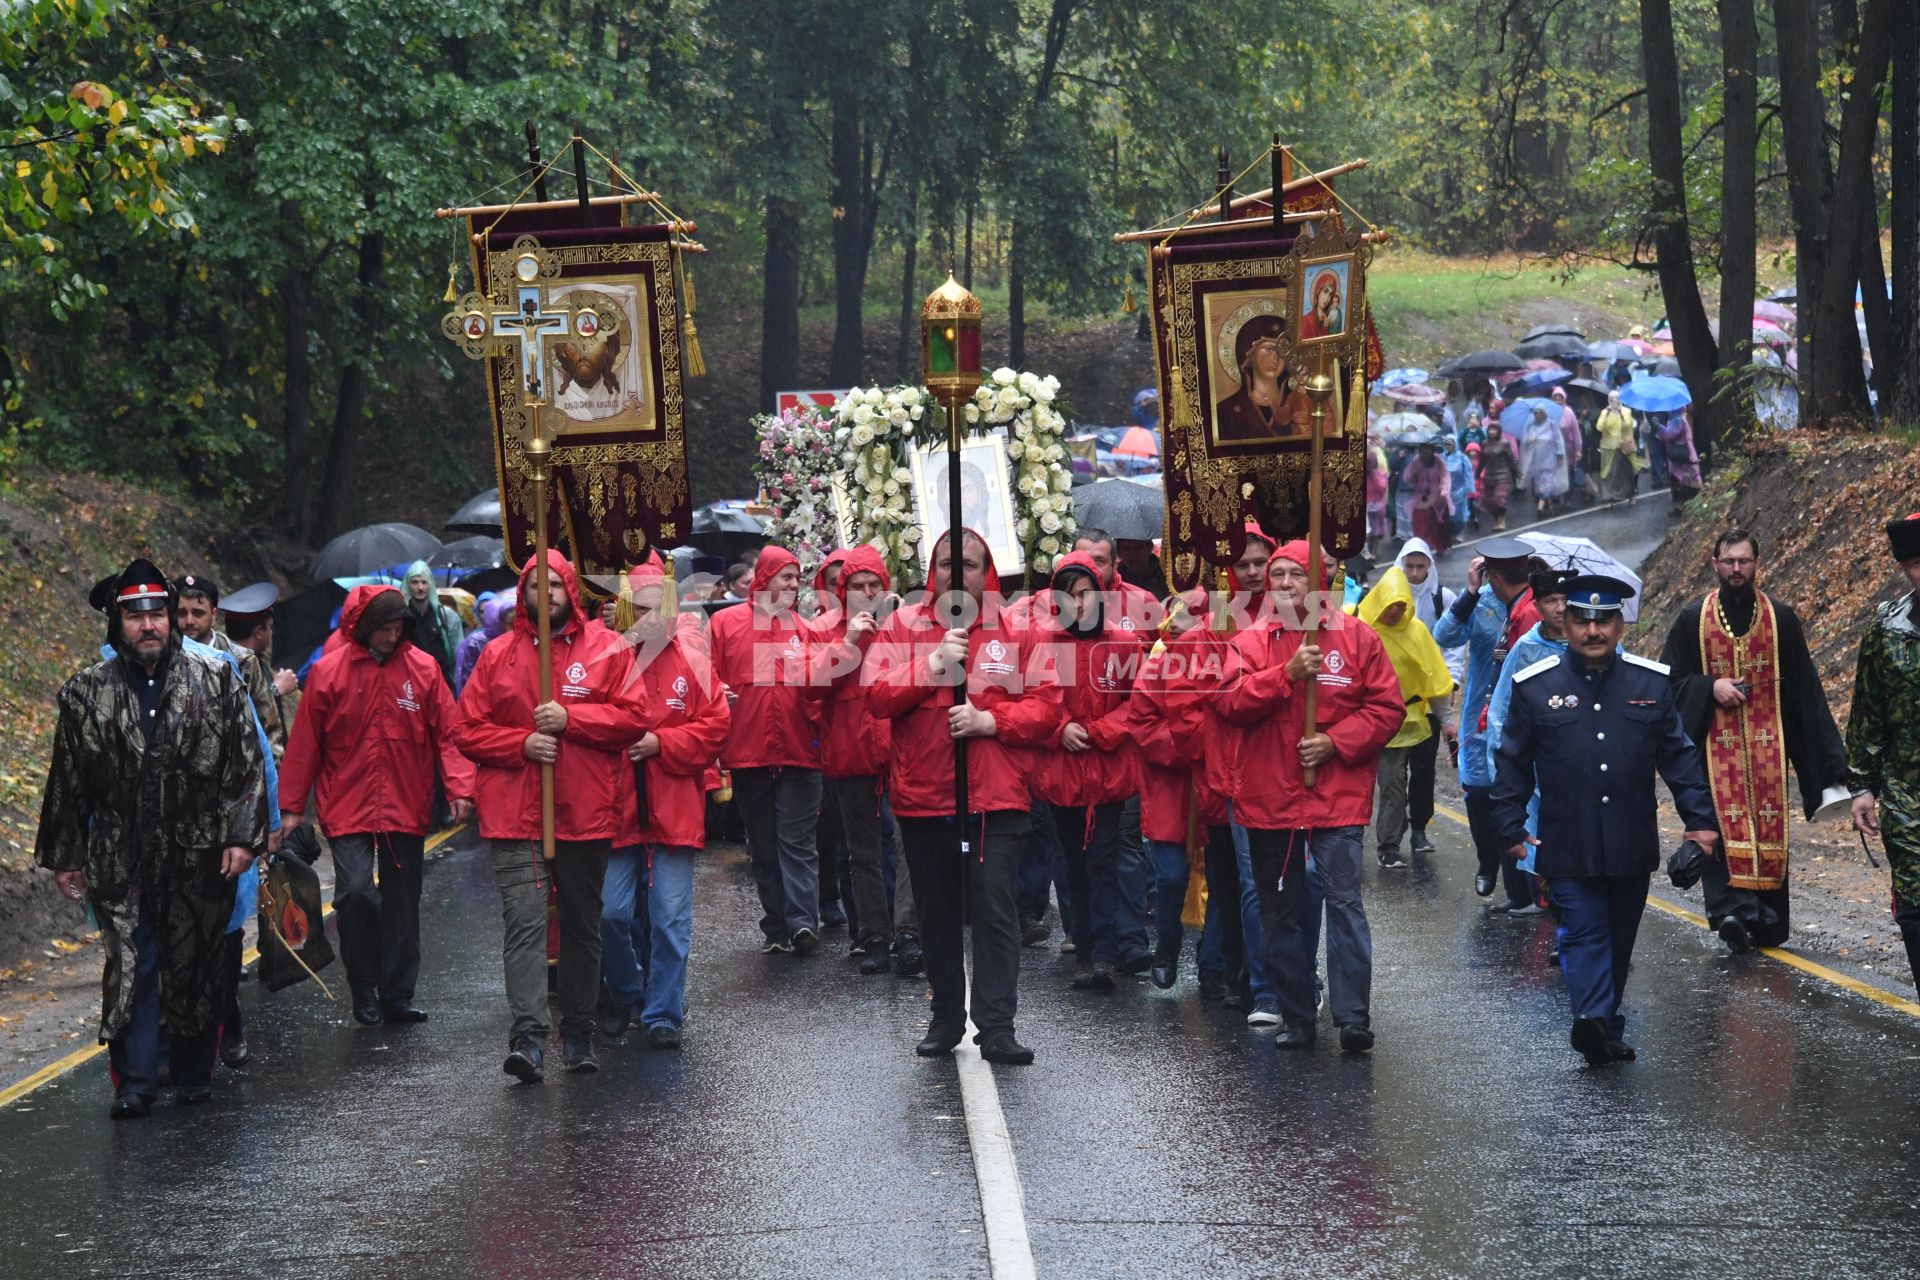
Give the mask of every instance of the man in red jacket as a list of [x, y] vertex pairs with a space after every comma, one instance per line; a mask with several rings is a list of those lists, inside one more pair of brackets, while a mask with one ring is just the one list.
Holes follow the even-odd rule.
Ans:
[[1048, 636], [1048, 653], [1062, 680], [1066, 721], [1039, 756], [1034, 782], [1039, 797], [1049, 804], [1064, 852], [1072, 903], [1071, 934], [1076, 945], [1073, 987], [1111, 993], [1115, 988], [1115, 968], [1136, 973], [1150, 963], [1143, 910], [1137, 913], [1121, 879], [1119, 842], [1122, 808], [1138, 791], [1137, 757], [1132, 745], [1129, 705], [1135, 666], [1142, 654], [1136, 638], [1107, 607], [1114, 597], [1103, 594], [1095, 563], [1085, 551], [1063, 556], [1051, 577], [1051, 601], [1036, 611]]
[[[600, 980], [602, 888], [612, 841], [618, 830], [618, 784], [629, 767], [625, 750], [654, 727], [642, 682], [629, 679], [633, 655], [619, 636], [586, 616], [573, 566], [557, 551], [549, 551], [552, 701], [540, 703], [537, 574], [531, 563], [522, 571], [514, 629], [485, 647], [462, 693], [455, 743], [478, 767], [477, 803], [481, 834], [492, 841], [495, 878], [503, 901], [505, 981], [512, 1022], [504, 1070], [526, 1084], [544, 1079], [544, 1045], [548, 1037], [547, 956], [549, 876], [556, 896], [559, 948], [556, 996], [565, 1066], [568, 1071], [597, 1071], [592, 1045]], [[556, 857], [547, 863], [541, 848], [541, 764], [553, 765]]]
[[472, 816], [476, 771], [451, 741], [458, 712], [436, 661], [404, 638], [411, 628], [405, 598], [392, 586], [356, 586], [343, 608], [341, 629], [348, 641], [314, 666], [283, 760], [280, 793], [283, 833], [302, 822], [309, 790], [315, 790], [319, 822], [328, 839], [335, 867], [335, 907], [355, 1018], [361, 1024], [425, 1022], [427, 1015], [412, 1003], [421, 959], [419, 912], [426, 834], [431, 824], [437, 763], [456, 824]]
[[[997, 579], [985, 541], [970, 530], [962, 540], [959, 574], [952, 573], [946, 535], [933, 548], [929, 601], [904, 607], [887, 620], [873, 642], [872, 714], [892, 721], [894, 753], [891, 787], [919, 915], [933, 1007], [930, 1026], [915, 1050], [924, 1057], [946, 1055], [961, 1040], [969, 1015], [963, 954], [963, 909], [973, 931], [972, 1015], [984, 1059], [1024, 1065], [1034, 1056], [1014, 1035], [1021, 936], [1015, 881], [1028, 821], [1034, 750], [1051, 740], [1063, 721], [1061, 694], [1032, 630], [1003, 617]], [[963, 834], [955, 827], [955, 742], [968, 743], [968, 830]], [[967, 702], [957, 705], [954, 692], [964, 664]], [[950, 595], [949, 583], [958, 580], [961, 590]]]
[[814, 718], [827, 682], [813, 679], [819, 646], [812, 626], [794, 610], [800, 579], [797, 559], [783, 547], [765, 546], [755, 562], [748, 603], [713, 614], [708, 642], [715, 668], [734, 710], [731, 727], [719, 759], [732, 774], [734, 794], [746, 831], [748, 850], [762, 907], [763, 953], [813, 953], [819, 949], [819, 863], [815, 836], [822, 793]]
[[603, 965], [612, 1007], [603, 1014], [602, 1031], [612, 1039], [622, 1034], [637, 1010], [650, 1048], [678, 1048], [685, 1015], [686, 966], [690, 948], [695, 854], [704, 848], [706, 785], [731, 722], [731, 713], [699, 636], [699, 617], [690, 613], [676, 618], [661, 611], [666, 589], [663, 566], [655, 554], [647, 562], [627, 572], [628, 589], [614, 618], [624, 641], [635, 653], [634, 679], [642, 685], [646, 704], [659, 714], [653, 728], [627, 748], [619, 789], [619, 830], [603, 884]]
[[[1234, 638], [1218, 708], [1229, 722], [1242, 727], [1239, 786], [1233, 798], [1234, 818], [1248, 830], [1251, 870], [1259, 896], [1265, 977], [1275, 990], [1282, 1022], [1275, 1048], [1309, 1048], [1314, 1042], [1315, 992], [1306, 903], [1307, 858], [1311, 856], [1324, 885], [1328, 952], [1328, 995], [1343, 1050], [1363, 1053], [1374, 1044], [1369, 1022], [1371, 938], [1361, 898], [1363, 835], [1370, 816], [1378, 756], [1406, 718], [1399, 682], [1377, 634], [1326, 598], [1324, 580], [1309, 599], [1307, 542], [1299, 540], [1280, 546], [1269, 563], [1269, 616]], [[1305, 693], [1310, 679], [1318, 685], [1316, 731], [1305, 732]], [[1319, 644], [1305, 644], [1309, 608], [1320, 617]], [[1312, 786], [1304, 780], [1307, 767], [1317, 770]]]
[[891, 583], [879, 550], [867, 544], [838, 552], [842, 571], [831, 607], [817, 619], [830, 685], [825, 702], [820, 754], [827, 788], [822, 807], [837, 810], [848, 851], [861, 974], [873, 975], [887, 970], [890, 951], [897, 951], [895, 966], [902, 977], [918, 973], [923, 961], [909, 878], [902, 867], [896, 875], [894, 901], [890, 910], [886, 891], [883, 831], [893, 822], [885, 801], [885, 784], [892, 747], [891, 722], [874, 716], [869, 700], [871, 671], [866, 660]]

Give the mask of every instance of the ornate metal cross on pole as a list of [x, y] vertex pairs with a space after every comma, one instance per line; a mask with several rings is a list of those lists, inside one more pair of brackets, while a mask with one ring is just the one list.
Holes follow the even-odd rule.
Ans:
[[[552, 439], [543, 429], [540, 410], [547, 404], [546, 340], [574, 335], [589, 340], [619, 326], [619, 312], [608, 300], [595, 296], [554, 301], [548, 294], [549, 283], [559, 278], [560, 262], [531, 236], [521, 236], [512, 247], [513, 302], [502, 306], [481, 289], [468, 294], [440, 322], [443, 335], [459, 344], [470, 358], [518, 359], [518, 415], [508, 410], [502, 415], [518, 431], [533, 491], [538, 639], [541, 658], [538, 665], [539, 699], [543, 705], [553, 701], [550, 586], [548, 562], [548, 488], [551, 476]], [[555, 855], [553, 765], [541, 764], [542, 847], [546, 860]]]

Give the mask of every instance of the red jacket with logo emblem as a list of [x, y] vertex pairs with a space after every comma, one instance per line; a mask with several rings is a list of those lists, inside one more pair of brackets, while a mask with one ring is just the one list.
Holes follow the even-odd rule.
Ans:
[[1214, 781], [1223, 758], [1229, 749], [1227, 728], [1212, 706], [1226, 652], [1221, 637], [1207, 635], [1204, 619], [1194, 629], [1171, 639], [1149, 654], [1136, 681], [1130, 706], [1131, 732], [1140, 757], [1141, 832], [1145, 838], [1179, 844], [1186, 842], [1190, 798], [1197, 798], [1199, 828], [1227, 823], [1227, 788]]
[[[572, 607], [568, 619], [550, 639], [554, 699], [569, 712], [554, 768], [556, 838], [571, 841], [611, 839], [618, 834], [618, 782], [628, 764], [624, 750], [652, 727], [655, 710], [647, 705], [644, 682], [629, 679], [633, 654], [621, 638], [603, 625], [586, 620], [574, 567], [557, 551], [549, 551], [549, 572], [563, 585]], [[537, 626], [533, 609], [517, 609], [513, 631], [491, 642], [483, 651], [462, 693], [455, 743], [478, 767], [478, 806], [481, 834], [489, 839], [534, 840], [540, 839], [540, 767], [523, 756], [524, 741], [534, 730], [533, 712], [539, 700]], [[536, 567], [530, 562], [521, 574], [518, 599], [523, 599]]]
[[[644, 644], [636, 651], [633, 678], [643, 686], [646, 704], [655, 712], [659, 752], [639, 765], [624, 759], [620, 787], [618, 848], [645, 843], [704, 849], [707, 779], [732, 723], [730, 710], [703, 645], [691, 640], [685, 627], [677, 626], [672, 637], [657, 647]], [[648, 822], [641, 825], [634, 769], [644, 769], [648, 802]], [[629, 571], [634, 587], [664, 577], [656, 563]]]
[[[1055, 737], [1065, 715], [1057, 679], [1045, 660], [1043, 638], [1025, 625], [1016, 625], [999, 606], [999, 581], [990, 561], [986, 567], [986, 605], [969, 629], [968, 700], [994, 716], [996, 735], [967, 739], [969, 813], [1030, 810], [1029, 778], [1037, 764], [1034, 752]], [[889, 783], [894, 813], [912, 818], [954, 815], [954, 741], [949, 732], [949, 712], [954, 705], [951, 684], [934, 678], [927, 661], [947, 630], [930, 603], [902, 607], [882, 626], [868, 652], [872, 679], [869, 701], [874, 715], [892, 722], [893, 759]], [[936, 557], [947, 536], [943, 534], [933, 550]]]
[[436, 765], [444, 779], [449, 800], [474, 798], [475, 768], [455, 747], [451, 735], [459, 714], [436, 661], [404, 638], [384, 663], [352, 635], [370, 599], [390, 586], [355, 587], [342, 611], [342, 644], [313, 667], [280, 767], [282, 812], [304, 814], [310, 789], [315, 793], [319, 823], [327, 836], [376, 833], [423, 835], [430, 830]]
[[[1140, 641], [1153, 633], [1124, 628], [1120, 620], [1103, 607], [1101, 628], [1091, 635], [1076, 634], [1045, 604], [1033, 614], [1045, 640], [1045, 652], [1061, 680], [1064, 717], [1039, 757], [1033, 790], [1049, 803], [1067, 806], [1085, 806], [1124, 800], [1138, 791], [1138, 761], [1132, 740], [1130, 697], [1138, 665], [1145, 655]], [[1061, 558], [1051, 580], [1055, 592], [1063, 592], [1075, 570], [1100, 584], [1091, 556], [1077, 551]], [[1066, 724], [1076, 722], [1088, 732], [1091, 748], [1071, 753], [1060, 743]], [[1109, 593], [1102, 605], [1114, 601]]]
[[763, 611], [758, 599], [781, 569], [798, 562], [784, 547], [766, 546], [756, 561], [747, 603], [715, 612], [709, 624], [708, 645], [716, 674], [737, 700], [733, 703], [731, 727], [719, 759], [726, 769], [761, 767], [818, 769], [821, 762], [816, 745], [818, 705], [826, 692], [826, 683], [812, 678], [819, 658], [817, 637], [811, 624], [790, 607], [774, 615]]
[[[1316, 709], [1317, 728], [1332, 741], [1335, 755], [1317, 768], [1316, 786], [1306, 787], [1297, 744], [1305, 737], [1305, 682], [1289, 679], [1284, 668], [1307, 634], [1270, 619], [1234, 636], [1217, 707], [1228, 722], [1242, 728], [1237, 789], [1233, 797], [1235, 819], [1247, 827], [1276, 830], [1364, 825], [1370, 820], [1379, 753], [1406, 719], [1398, 678], [1377, 635], [1366, 624], [1344, 613], [1330, 612], [1320, 635], [1321, 664]], [[1305, 564], [1306, 544], [1296, 540], [1275, 554]]]
[[844, 562], [840, 585], [831, 609], [816, 620], [824, 676], [831, 681], [824, 700], [820, 751], [824, 776], [835, 779], [886, 775], [892, 752], [892, 722], [873, 715], [870, 698], [871, 667], [866, 660], [878, 631], [868, 632], [862, 640], [848, 641], [845, 618], [846, 580], [859, 572], [877, 573], [885, 590], [892, 586], [879, 550], [866, 544], [835, 553]]

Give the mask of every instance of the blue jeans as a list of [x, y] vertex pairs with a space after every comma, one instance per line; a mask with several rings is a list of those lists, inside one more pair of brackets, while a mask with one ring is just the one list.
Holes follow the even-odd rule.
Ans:
[[1047, 912], [1050, 889], [1057, 900], [1063, 931], [1071, 935], [1072, 894], [1068, 891], [1062, 852], [1049, 805], [1036, 801], [1031, 807], [1030, 828], [1023, 842], [1018, 878], [1019, 914], [1023, 925], [1041, 921]]
[[1253, 1004], [1257, 1007], [1277, 1008], [1275, 992], [1264, 971], [1262, 933], [1257, 885], [1253, 877], [1247, 829], [1235, 821], [1231, 826], [1236, 861], [1239, 874], [1242, 935], [1246, 967]]
[[1328, 995], [1336, 1025], [1367, 1028], [1369, 1020], [1372, 944], [1361, 895], [1363, 826], [1309, 829], [1250, 831], [1252, 864], [1262, 905], [1264, 958], [1268, 979], [1274, 985], [1279, 1011], [1287, 1026], [1311, 1026], [1315, 1013], [1314, 975], [1322, 902], [1332, 925], [1328, 949]]
[[1184, 936], [1182, 915], [1190, 878], [1190, 868], [1186, 847], [1180, 843], [1150, 839], [1149, 844], [1156, 875], [1155, 925], [1156, 929], [1155, 962], [1161, 964], [1177, 964]]
[[1128, 939], [1125, 896], [1120, 882], [1119, 847], [1120, 802], [1083, 807], [1056, 805], [1051, 808], [1073, 887], [1072, 930], [1077, 954], [1094, 963], [1112, 964], [1135, 953], [1125, 949]]
[[1116, 837], [1115, 859], [1116, 879], [1120, 895], [1119, 919], [1115, 922], [1119, 959], [1136, 961], [1151, 954], [1152, 944], [1148, 932], [1148, 892], [1154, 877], [1154, 867], [1139, 827], [1139, 801], [1137, 796], [1122, 803]]
[[602, 891], [602, 979], [610, 1001], [633, 1010], [641, 1005], [646, 994], [650, 904], [646, 888], [646, 845], [618, 847], [609, 855]]
[[685, 1016], [685, 988], [692, 927], [693, 886], [696, 849], [658, 844], [652, 846], [648, 895], [650, 946], [642, 1024], [648, 1028], [660, 1025], [680, 1026]]
[[1648, 893], [1648, 876], [1623, 877], [1548, 877], [1548, 888], [1560, 917], [1561, 963], [1573, 1017], [1602, 1020], [1610, 1037], [1618, 1039], [1624, 1034], [1625, 1019], [1619, 1014], [1633, 949]]

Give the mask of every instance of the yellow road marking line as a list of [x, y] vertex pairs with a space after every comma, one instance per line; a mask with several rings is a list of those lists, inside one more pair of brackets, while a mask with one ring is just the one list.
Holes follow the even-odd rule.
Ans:
[[[106, 1051], [107, 1045], [96, 1043], [73, 1052], [0, 1091], [0, 1110], [36, 1091], [51, 1081], [83, 1065]], [[424, 852], [430, 852], [465, 830], [468, 823], [434, 833], [425, 841]], [[260, 956], [256, 947], [247, 949], [242, 958], [243, 966], [255, 963]], [[323, 905], [323, 919], [334, 914], [333, 903], [329, 901]]]
[[[1852, 993], [1920, 1020], [1920, 1003], [1837, 971], [1789, 950], [1773, 947], [1755, 948], [1761, 954]], [[1688, 922], [1702, 929], [1710, 929], [1709, 921], [1702, 915], [1649, 895], [1647, 904], [1674, 918]], [[1466, 815], [1445, 806], [1436, 805], [1435, 812], [1463, 826], [1469, 825]]]

